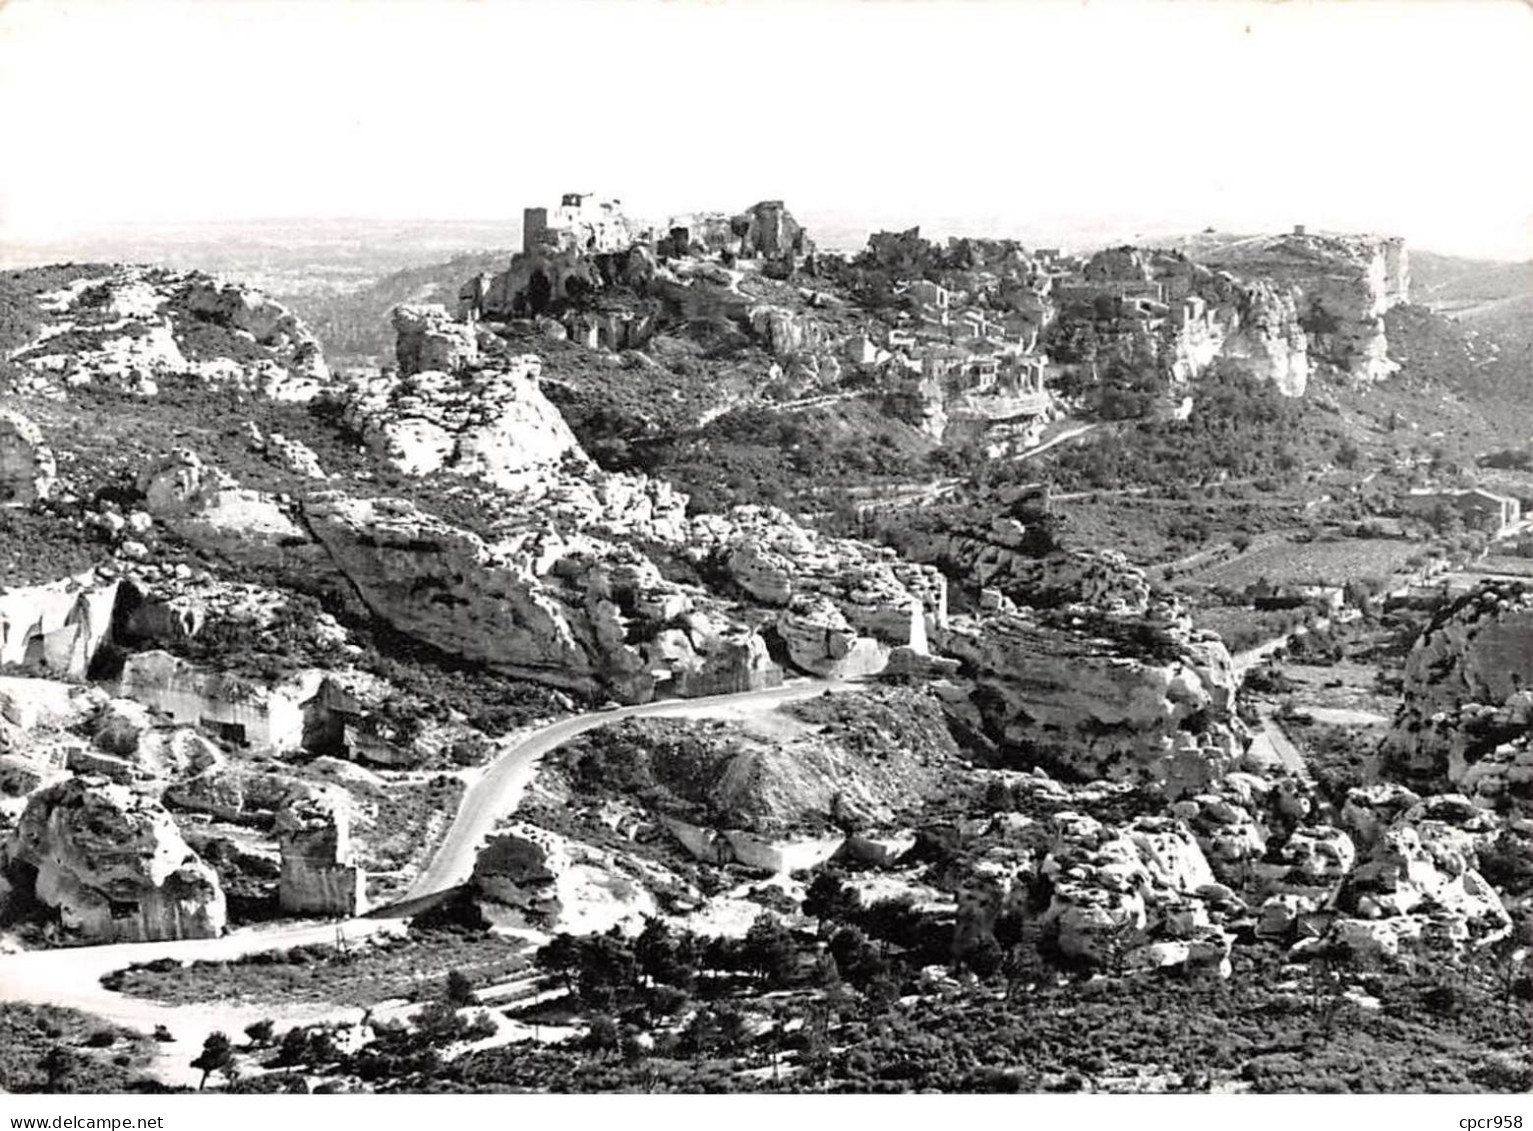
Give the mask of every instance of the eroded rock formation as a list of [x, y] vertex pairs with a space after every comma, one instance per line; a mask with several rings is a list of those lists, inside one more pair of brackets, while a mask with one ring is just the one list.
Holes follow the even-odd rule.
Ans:
[[34, 586], [0, 587], [0, 666], [11, 665], [34, 672], [84, 678], [102, 645], [110, 640], [120, 581], [91, 570], [62, 580]]
[[39, 339], [14, 355], [27, 374], [18, 384], [22, 392], [63, 397], [72, 385], [97, 384], [146, 397], [158, 394], [160, 381], [183, 376], [214, 384], [232, 384], [278, 400], [309, 400], [329, 377], [318, 341], [287, 308], [249, 287], [217, 281], [202, 273], [119, 264], [99, 277], [87, 277], [43, 298], [42, 308], [53, 320], [44, 325]]
[[[406, 474], [423, 475], [439, 471], [476, 478], [503, 489], [524, 488], [526, 473], [559, 466], [565, 460], [579, 468], [588, 462], [569, 426], [536, 385], [541, 363], [535, 355], [520, 356], [503, 367], [462, 368], [468, 364], [459, 341], [444, 331], [431, 331], [436, 337], [401, 329], [400, 354], [419, 363], [422, 353], [457, 354], [454, 370], [405, 370], [396, 379], [385, 376], [357, 379], [347, 392], [346, 419], [381, 457]], [[431, 360], [450, 362], [452, 357], [438, 356]]]
[[44, 442], [42, 434], [35, 424], [20, 414], [7, 409], [0, 409], [0, 505], [23, 505], [48, 497], [54, 485], [56, 466], [52, 451]]
[[167, 812], [159, 804], [124, 786], [89, 777], [68, 779], [34, 793], [5, 848], [13, 883], [30, 881], [34, 898], [57, 911], [64, 935], [91, 942], [136, 941], [214, 937], [222, 932], [225, 922], [224, 896], [217, 874], [187, 846]]
[[293, 913], [351, 917], [366, 910], [365, 872], [354, 860], [350, 836], [350, 822], [346, 802], [326, 792], [297, 797], [276, 812], [274, 830], [281, 852], [280, 907]]
[[1380, 751], [1380, 769], [1386, 775], [1422, 792], [1448, 788], [1471, 790], [1491, 801], [1509, 792], [1529, 797], [1533, 762], [1533, 596], [1521, 584], [1483, 586], [1439, 614], [1414, 646], [1406, 667], [1402, 707]]
[[1202, 256], [1207, 264], [1297, 290], [1298, 321], [1306, 333], [1310, 356], [1349, 375], [1366, 380], [1377, 380], [1390, 375], [1397, 367], [1388, 359], [1383, 314], [1395, 305], [1409, 301], [1409, 268], [1404, 240], [1392, 237], [1295, 234], [1240, 241]]
[[400, 376], [409, 377], [422, 372], [433, 371], [454, 374], [478, 360], [478, 345], [472, 325], [452, 319], [445, 307], [438, 305], [401, 305], [393, 310], [392, 321], [396, 334], [396, 355]]

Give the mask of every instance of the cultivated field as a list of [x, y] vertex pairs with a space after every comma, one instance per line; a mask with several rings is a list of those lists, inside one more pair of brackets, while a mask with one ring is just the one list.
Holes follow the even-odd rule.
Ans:
[[1195, 579], [1200, 583], [1241, 589], [1264, 579], [1275, 584], [1342, 584], [1349, 580], [1367, 578], [1382, 580], [1407, 568], [1407, 561], [1424, 551], [1419, 543], [1389, 539], [1345, 539], [1334, 541], [1293, 542], [1282, 541], [1256, 548], [1238, 557], [1198, 573]]

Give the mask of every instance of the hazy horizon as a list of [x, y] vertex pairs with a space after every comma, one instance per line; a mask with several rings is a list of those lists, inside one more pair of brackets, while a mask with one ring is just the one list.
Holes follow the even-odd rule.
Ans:
[[[234, 259], [240, 252], [274, 248], [279, 241], [292, 253], [311, 247], [316, 254], [339, 255], [362, 234], [385, 233], [404, 241], [388, 247], [372, 244], [352, 249], [371, 260], [393, 258], [401, 265], [416, 265], [465, 253], [519, 249], [522, 223], [520, 216], [450, 219], [426, 217], [378, 218], [337, 216], [329, 217], [261, 217], [192, 221], [179, 224], [128, 221], [99, 229], [30, 243], [18, 239], [0, 243], [0, 269], [24, 268], [57, 262], [94, 259], [160, 262], [183, 267], [209, 267], [202, 252], [215, 246]], [[856, 217], [794, 212], [823, 251], [853, 253], [865, 246], [868, 235], [878, 230], [903, 230], [917, 225], [926, 237], [942, 240], [954, 235], [1017, 239], [1027, 247], [1059, 247], [1067, 251], [1088, 251], [1124, 242], [1150, 244], [1203, 234], [1197, 231], [1177, 229], [1132, 231], [1085, 225], [1070, 231], [1022, 230], [1004, 223], [989, 226], [971, 218], [888, 218], [882, 223], [864, 222]], [[1533, 264], [1533, 257], [1465, 255], [1411, 242], [1409, 251], [1492, 262]], [[1217, 229], [1219, 235], [1242, 236], [1278, 233]]]
[[1475, 258], [1533, 259], [1533, 153], [1515, 138], [1533, 95], [1533, 12], [1520, 3], [1040, 3], [610, 3], [233, 2], [14, 1], [0, 9], [0, 134], [17, 157], [0, 168], [0, 257], [10, 261], [30, 248], [98, 242], [124, 230], [338, 223], [518, 225], [521, 209], [578, 188], [618, 197], [643, 217], [701, 209], [738, 210], [759, 199], [781, 199], [814, 230], [920, 226], [933, 234], [991, 234], [1067, 245], [1151, 234], [1283, 231], [1293, 227], [1402, 234], [1413, 247]]

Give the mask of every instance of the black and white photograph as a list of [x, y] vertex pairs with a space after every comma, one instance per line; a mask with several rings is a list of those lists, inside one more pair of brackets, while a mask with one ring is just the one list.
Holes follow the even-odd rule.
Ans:
[[[0, 3], [0, 1112], [13, 1128], [204, 1131], [374, 1123], [612, 1126], [575, 1094], [759, 1096], [623, 1111], [642, 1128], [915, 1117], [853, 1096], [943, 1095], [923, 1117], [1186, 1128], [1190, 1121], [1324, 1127], [1338, 1106], [1262, 1123], [1251, 1095], [1435, 1096], [1346, 1115], [1347, 1125], [1494, 1131], [1533, 1122], [1533, 5], [1514, 0], [1087, 0], [6, 0]], [[990, 1094], [1031, 1096], [1006, 1117]]]

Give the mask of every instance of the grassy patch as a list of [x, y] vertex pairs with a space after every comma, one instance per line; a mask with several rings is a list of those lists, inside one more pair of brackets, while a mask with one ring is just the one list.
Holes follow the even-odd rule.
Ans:
[[44, 1005], [0, 1003], [0, 1090], [7, 1092], [117, 1092], [158, 1089], [144, 1080], [144, 1072], [155, 1048], [148, 1038], [76, 1010]]
[[1408, 567], [1407, 563], [1425, 552], [1421, 543], [1397, 539], [1360, 539], [1345, 538], [1337, 540], [1279, 541], [1256, 548], [1230, 561], [1213, 566], [1197, 574], [1196, 580], [1201, 583], [1240, 590], [1264, 580], [1277, 585], [1304, 584], [1343, 584], [1350, 580], [1369, 578], [1384, 580]]
[[505, 981], [526, 967], [525, 944], [496, 935], [427, 930], [402, 937], [386, 937], [342, 949], [315, 945], [252, 954], [236, 960], [182, 964], [167, 960], [131, 966], [104, 976], [102, 984], [123, 993], [176, 1005], [225, 1001], [248, 1003], [324, 1003], [365, 1008], [392, 999], [425, 1000], [442, 997], [448, 971], [460, 971], [478, 988]]

